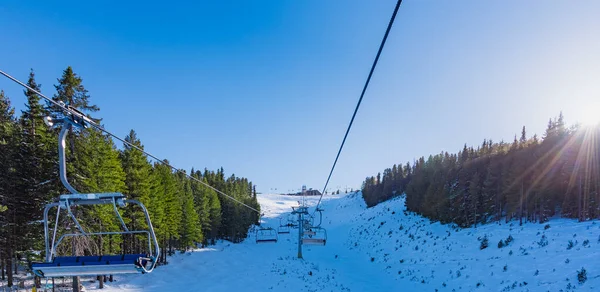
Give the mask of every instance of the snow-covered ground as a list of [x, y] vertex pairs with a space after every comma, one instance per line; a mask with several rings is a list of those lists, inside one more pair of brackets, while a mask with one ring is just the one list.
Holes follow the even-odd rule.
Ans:
[[[449, 225], [442, 225], [406, 212], [403, 198], [397, 198], [368, 209], [359, 194], [325, 196], [323, 204], [324, 212], [323, 227], [327, 228], [328, 237], [327, 246], [304, 246], [304, 260], [297, 259], [297, 233], [282, 234], [275, 244], [255, 244], [253, 234], [242, 244], [223, 242], [211, 247], [173, 256], [169, 265], [157, 268], [152, 274], [117, 276], [115, 282], [107, 283], [105, 291], [368, 291], [567, 291], [573, 290], [600, 291], [600, 264], [597, 260], [600, 253], [600, 221], [578, 223], [572, 220], [555, 219], [546, 224], [491, 224], [469, 229], [454, 229]], [[279, 218], [298, 204], [299, 197], [276, 195], [259, 195], [259, 201], [265, 214], [265, 224], [275, 227], [279, 226]], [[581, 285], [576, 273], [583, 268], [587, 269], [587, 281]], [[499, 249], [497, 244], [510, 236], [514, 239], [506, 246]], [[97, 284], [86, 280], [86, 290], [95, 290]], [[481, 239], [488, 237], [489, 246], [481, 251]], [[316, 198], [308, 198], [309, 205], [316, 203]]]

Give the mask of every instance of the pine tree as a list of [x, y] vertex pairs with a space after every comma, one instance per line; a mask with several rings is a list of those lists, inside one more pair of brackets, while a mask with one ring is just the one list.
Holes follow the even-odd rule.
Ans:
[[194, 200], [190, 182], [189, 179], [184, 176], [179, 176], [179, 181], [180, 195], [182, 207], [181, 236], [180, 243], [180, 247], [182, 250], [186, 250], [191, 247], [195, 247], [195, 243], [202, 241], [202, 232], [199, 217], [194, 204]]
[[[57, 92], [53, 97], [53, 100], [63, 103], [65, 106], [74, 108], [84, 113], [95, 112], [99, 111], [99, 107], [90, 103], [88, 92], [83, 85], [82, 80], [73, 70], [69, 65], [63, 72], [62, 76], [58, 80], [58, 84], [54, 86]], [[79, 134], [75, 129], [70, 129], [69, 134], [70, 138], [68, 144], [69, 145], [66, 159], [68, 164], [67, 169], [68, 172], [74, 172], [75, 146], [75, 142], [78, 138]], [[54, 107], [49, 107], [54, 116], [60, 116], [62, 113], [60, 108]], [[73, 288], [75, 291], [79, 291], [79, 281], [78, 277], [73, 277]], [[77, 183], [77, 177], [74, 177], [74, 183]]]
[[526, 145], [527, 139], [526, 135], [526, 131], [525, 126], [523, 126], [520, 139], [519, 138], [520, 147], [525, 147]]
[[7, 199], [6, 195], [11, 187], [9, 183], [12, 178], [8, 176], [11, 168], [11, 153], [14, 148], [10, 143], [15, 129], [14, 114], [14, 110], [11, 106], [10, 101], [3, 91], [0, 90], [0, 168], [0, 209], [6, 211], [6, 207], [1, 204]]
[[495, 214], [495, 220], [500, 221], [503, 209], [502, 202], [502, 196], [503, 192], [502, 187], [502, 157], [492, 157], [487, 170], [485, 179], [484, 179], [482, 192], [483, 192], [485, 216]]
[[[126, 143], [120, 156], [124, 172], [126, 176], [125, 187], [125, 192], [128, 197], [139, 201], [145, 205], [151, 205], [152, 180], [151, 175], [151, 165], [144, 154]], [[133, 229], [138, 229], [147, 228], [143, 214], [139, 209], [129, 205], [125, 213], [125, 218], [127, 219], [127, 223], [131, 223]], [[143, 150], [143, 145], [137, 137], [135, 131], [131, 130], [129, 134], [125, 137], [125, 140]], [[130, 252], [139, 252], [140, 244], [140, 240], [129, 240], [128, 247]]]
[[[161, 261], [166, 264], [166, 256], [168, 251], [171, 252], [173, 241], [179, 238], [179, 227], [182, 216], [181, 204], [179, 203], [177, 182], [174, 175], [169, 167], [163, 164], [155, 163], [154, 168], [155, 176], [157, 180], [157, 188], [155, 191], [156, 196], [161, 198], [162, 205], [158, 206], [149, 206], [150, 210], [162, 207], [162, 220], [157, 220], [157, 235], [162, 247]], [[154, 217], [155, 211], [149, 211]], [[161, 215], [156, 212], [157, 217]]]
[[[211, 190], [208, 193], [209, 210], [210, 228], [205, 230], [205, 232], [210, 232], [207, 234], [205, 234], [205, 238], [210, 239], [211, 244], [215, 244], [215, 242], [218, 237], [218, 233], [221, 227], [222, 223], [221, 224], [222, 219], [221, 210], [221, 203], [218, 197], [217, 193]], [[258, 220], [253, 221], [257, 222]]]
[[[57, 181], [56, 163], [57, 153], [56, 155], [57, 143], [53, 134], [44, 123], [43, 119], [48, 113], [40, 102], [40, 97], [33, 91], [28, 89], [23, 92], [27, 98], [26, 108], [22, 113], [19, 120], [20, 130], [17, 134], [20, 146], [14, 158], [16, 177], [18, 178], [15, 185], [21, 201], [15, 223], [20, 231], [20, 245], [23, 250], [36, 249], [41, 249], [42, 237], [42, 224], [30, 224], [42, 219], [42, 213], [43, 205], [57, 195], [56, 188], [52, 181]], [[27, 84], [35, 90], [40, 91], [40, 85], [36, 83], [33, 70], [31, 70]]]
[[74, 72], [71, 66], [68, 66], [63, 72], [62, 77], [58, 79], [58, 83], [55, 87], [57, 94], [53, 96], [53, 100], [62, 102], [66, 105], [77, 109], [83, 112], [95, 112], [99, 111], [99, 107], [95, 105], [90, 104], [88, 91], [84, 87], [82, 83], [82, 79]]
[[473, 175], [471, 180], [469, 184], [470, 185], [469, 192], [470, 192], [469, 196], [471, 201], [470, 204], [470, 208], [469, 208], [472, 213], [471, 218], [467, 224], [476, 226], [477, 222], [481, 221], [480, 220], [481, 214], [481, 185], [480, 174], [476, 171]]
[[76, 154], [78, 163], [77, 167], [78, 169], [77, 173], [82, 177], [80, 188], [85, 192], [122, 192], [126, 190], [125, 185], [125, 173], [121, 164], [119, 153], [111, 138], [94, 129], [90, 128], [83, 131], [81, 138], [76, 145], [78, 150]]
[[[123, 192], [125, 189], [125, 175], [119, 157], [119, 153], [111, 138], [94, 129], [90, 128], [82, 131], [78, 140], [76, 140], [76, 148], [74, 168], [80, 179], [76, 180], [77, 185], [75, 187], [82, 192], [89, 193], [114, 192]], [[93, 231], [119, 231], [124, 230], [120, 222], [117, 218], [111, 205], [98, 205], [90, 208], [85, 212], [79, 212], [80, 223], [87, 229]], [[120, 246], [122, 238], [114, 236], [98, 237], [90, 238], [86, 245], [95, 248], [89, 251], [80, 251], [80, 253], [102, 254], [109, 253], [117, 253], [122, 252]]]
[[545, 139], [543, 140], [554, 137], [556, 134], [556, 123], [550, 118], [548, 122], [546, 130], [543, 137]]
[[392, 169], [388, 168], [387, 167], [384, 171], [380, 196], [378, 199], [379, 202], [385, 201], [393, 196], [394, 186], [394, 179]]
[[11, 106], [9, 98], [0, 89], [0, 208], [5, 211], [0, 213], [0, 257], [4, 262], [8, 277], [7, 282], [8, 287], [13, 287], [13, 262], [18, 241], [18, 228], [16, 220], [19, 209], [20, 200], [16, 182], [18, 178], [16, 171], [16, 158], [18, 154], [18, 134], [19, 128], [14, 117], [14, 110]]
[[560, 136], [562, 136], [566, 134], [567, 133], [566, 126], [564, 119], [564, 117], [562, 111], [561, 111], [557, 120], [556, 125], [557, 134]]
[[203, 233], [203, 239], [202, 244], [207, 245], [211, 226], [210, 213], [210, 203], [209, 192], [214, 192], [196, 180], [203, 180], [199, 171], [192, 169], [190, 173], [195, 180], [190, 180], [194, 201], [199, 218], [199, 224], [201, 225], [201, 229]]

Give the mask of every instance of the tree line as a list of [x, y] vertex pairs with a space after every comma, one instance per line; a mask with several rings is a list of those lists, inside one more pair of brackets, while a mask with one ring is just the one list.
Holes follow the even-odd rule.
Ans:
[[442, 223], [455, 223], [463, 227], [503, 220], [518, 220], [520, 224], [524, 222], [545, 222], [554, 216], [576, 218], [581, 221], [600, 218], [600, 125], [589, 127], [578, 125], [567, 127], [561, 112], [558, 118], [550, 119], [542, 140], [535, 135], [528, 138], [524, 126], [519, 139], [515, 134], [513, 143], [497, 142], [486, 139], [476, 148], [464, 146], [456, 155], [445, 152], [420, 158], [411, 164], [395, 165], [374, 177], [367, 177], [362, 186], [363, 198], [369, 207], [398, 195], [406, 194], [406, 209]]
[[[194, 247], [198, 244], [207, 245], [223, 238], [237, 243], [246, 238], [249, 227], [258, 221], [258, 214], [218, 194], [213, 190], [158, 162], [151, 163], [146, 155], [125, 144], [120, 150], [109, 136], [92, 128], [71, 130], [66, 149], [67, 167], [70, 183], [82, 193], [121, 192], [129, 198], [141, 201], [147, 208], [161, 248], [159, 263], [167, 263], [167, 254]], [[27, 101], [25, 109], [17, 116], [8, 96], [0, 90], [0, 266], [3, 281], [7, 276], [10, 287], [13, 283], [13, 274], [17, 272], [19, 261], [30, 261], [44, 259], [42, 212], [45, 204], [57, 200], [58, 195], [68, 193], [58, 178], [58, 129], [50, 128], [43, 123], [44, 116], [56, 116], [60, 114], [59, 110], [42, 101], [34, 91], [24, 90]], [[57, 251], [64, 255], [139, 253], [148, 251], [143, 238], [136, 236], [108, 236], [71, 242], [75, 247], [64, 248]], [[259, 210], [255, 187], [248, 179], [234, 176], [226, 176], [223, 169], [199, 171], [192, 168], [188, 174]], [[69, 67], [64, 70], [55, 87], [54, 100], [63, 102], [87, 114], [99, 112], [99, 108], [91, 103], [89, 94], [83, 85], [82, 79]], [[73, 211], [87, 231], [121, 231], [121, 225], [110, 205], [95, 206], [77, 206]], [[129, 205], [121, 214], [130, 229], [147, 228], [142, 212]], [[69, 222], [69, 218], [63, 214], [58, 224], [59, 235], [75, 228]], [[143, 144], [132, 129], [125, 140], [143, 149]], [[32, 69], [27, 83], [32, 89], [41, 90]], [[57, 218], [52, 214], [48, 221]]]

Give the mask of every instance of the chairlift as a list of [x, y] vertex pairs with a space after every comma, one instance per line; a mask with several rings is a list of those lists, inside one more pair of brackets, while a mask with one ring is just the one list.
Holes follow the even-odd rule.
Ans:
[[274, 228], [270, 227], [260, 227], [256, 232], [256, 243], [276, 243], [278, 239], [278, 233]]
[[297, 220], [295, 215], [290, 213], [288, 216], [287, 221], [288, 226], [289, 226], [294, 229], [298, 227]]
[[290, 227], [291, 227], [289, 223], [282, 220], [284, 218], [280, 218], [280, 225], [278, 229], [278, 233], [281, 234], [289, 234], [290, 232]]
[[303, 232], [302, 240], [302, 244], [305, 245], [326, 245], [327, 237], [327, 233], [325, 229], [321, 227], [317, 227], [315, 226]]
[[[160, 249], [147, 210], [142, 203], [136, 200], [127, 199], [122, 193], [102, 193], [82, 194], [76, 191], [69, 183], [67, 179], [65, 153], [65, 142], [67, 134], [72, 127], [84, 128], [89, 119], [79, 112], [74, 112], [61, 119], [46, 118], [45, 122], [50, 126], [56, 125], [63, 125], [59, 137], [59, 173], [61, 181], [70, 193], [61, 195], [58, 201], [46, 205], [44, 211], [45, 262], [32, 263], [31, 268], [34, 274], [40, 277], [86, 276], [91, 275], [137, 273], [149, 273], [153, 271], [160, 253]], [[147, 235], [147, 253], [137, 254], [70, 256], [57, 255], [58, 246], [69, 238], [97, 236], [130, 235], [134, 236], [138, 234]], [[109, 232], [86, 232], [80, 224], [71, 208], [76, 206], [87, 205], [104, 205], [111, 204], [122, 227], [123, 231]], [[145, 217], [148, 228], [143, 230], [129, 230], [118, 210], [128, 204], [135, 205], [140, 208]], [[66, 211], [76, 227], [75, 232], [63, 234], [56, 240], [59, 223], [59, 218], [61, 211]], [[51, 233], [50, 223], [48, 219], [48, 213], [53, 207], [57, 208], [55, 223]]]
[[320, 227], [322, 220], [322, 213], [323, 209], [317, 208], [316, 210], [319, 214], [319, 224], [315, 225], [314, 222], [314, 216], [309, 216], [306, 220], [305, 218], [304, 227], [305, 229], [302, 236], [302, 244], [307, 245], [326, 245], [327, 237], [327, 233], [325, 228]]

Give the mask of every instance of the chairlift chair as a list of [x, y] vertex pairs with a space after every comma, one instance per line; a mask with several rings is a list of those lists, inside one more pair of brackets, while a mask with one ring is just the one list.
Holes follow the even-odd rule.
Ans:
[[294, 229], [298, 227], [297, 220], [295, 215], [290, 213], [288, 216], [287, 221], [287, 225]]
[[278, 233], [281, 234], [289, 234], [290, 232], [290, 224], [288, 222], [284, 222], [282, 219], [284, 218], [280, 218], [280, 225], [278, 229]]
[[316, 210], [319, 214], [319, 224], [315, 225], [314, 222], [314, 216], [309, 216], [306, 220], [305, 218], [304, 227], [305, 229], [302, 236], [302, 244], [307, 245], [326, 245], [327, 237], [327, 233], [325, 228], [319, 227], [322, 223], [322, 213], [323, 209], [317, 208]]
[[317, 227], [315, 226], [303, 232], [302, 240], [302, 244], [305, 245], [326, 245], [327, 237], [327, 233], [325, 229], [321, 227]]
[[260, 227], [256, 232], [256, 243], [276, 243], [278, 239], [278, 233], [274, 228], [270, 227]]
[[[45, 120], [49, 126], [56, 124], [62, 125], [62, 129], [59, 135], [59, 171], [61, 182], [71, 192], [60, 196], [58, 202], [47, 204], [44, 210], [45, 262], [32, 263], [31, 268], [34, 274], [40, 277], [84, 276], [91, 275], [135, 273], [151, 273], [161, 252], [147, 210], [142, 203], [136, 200], [126, 199], [122, 193], [102, 193], [80, 194], [68, 183], [66, 172], [65, 149], [66, 135], [73, 126], [84, 128], [89, 118], [71, 108], [74, 112], [60, 120], [53, 120], [49, 118]], [[138, 234], [146, 234], [148, 246], [148, 253], [138, 254], [67, 256], [58, 255], [57, 248], [67, 238], [109, 235], [135, 235]], [[108, 232], [86, 232], [81, 225], [71, 210], [71, 207], [83, 205], [103, 205], [112, 204], [116, 215], [124, 231]], [[118, 211], [118, 207], [124, 207], [128, 204], [137, 205], [144, 214], [148, 228], [143, 230], [129, 230]], [[63, 234], [56, 240], [61, 210], [66, 212], [76, 226], [76, 232]], [[56, 220], [53, 229], [49, 227], [48, 213], [53, 207], [57, 207]]]

